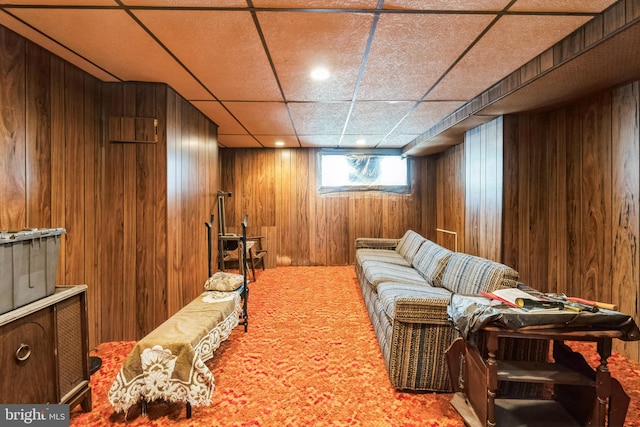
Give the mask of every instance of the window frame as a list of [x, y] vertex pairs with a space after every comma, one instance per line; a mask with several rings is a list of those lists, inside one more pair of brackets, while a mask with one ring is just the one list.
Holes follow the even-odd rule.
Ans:
[[[322, 149], [318, 151], [316, 160], [317, 180], [317, 190], [319, 194], [343, 193], [354, 192], [379, 192], [386, 193], [407, 194], [411, 193], [413, 184], [412, 175], [412, 163], [410, 157], [402, 156], [401, 149], [345, 149]], [[322, 158], [326, 155], [341, 155], [345, 156], [352, 155], [365, 155], [379, 157], [398, 157], [406, 159], [406, 185], [376, 185], [364, 184], [358, 185], [322, 186]]]

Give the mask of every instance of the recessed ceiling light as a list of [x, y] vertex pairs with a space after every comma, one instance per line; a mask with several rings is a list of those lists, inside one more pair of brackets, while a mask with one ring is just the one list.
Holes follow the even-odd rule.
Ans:
[[359, 145], [365, 145], [366, 143], [366, 139], [362, 138], [357, 140], [356, 139], [356, 144]]
[[282, 141], [277, 141], [276, 140], [275, 145], [280, 147], [285, 145], [286, 144]]
[[312, 79], [320, 81], [320, 80], [324, 80], [328, 79], [330, 75], [329, 70], [323, 67], [317, 67], [311, 71], [311, 75]]

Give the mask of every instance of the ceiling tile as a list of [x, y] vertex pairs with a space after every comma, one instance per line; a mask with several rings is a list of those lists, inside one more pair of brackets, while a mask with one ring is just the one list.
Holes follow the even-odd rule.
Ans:
[[375, 147], [378, 143], [384, 139], [385, 134], [346, 134], [341, 138], [340, 145], [341, 148], [371, 148]]
[[144, 10], [134, 12], [140, 19], [167, 48], [192, 72], [199, 77], [200, 81], [221, 101], [266, 100], [275, 101], [282, 100], [278, 87], [250, 13], [239, 11]]
[[348, 125], [345, 133], [352, 134], [386, 134], [408, 113], [415, 103], [411, 102], [386, 102], [364, 101], [362, 102], [356, 102], [352, 111]]
[[[364, 136], [368, 147], [399, 148], [419, 139], [433, 126], [535, 56], [544, 51], [609, 6], [616, 0], [285, 0], [69, 0], [36, 0], [10, 0], [14, 6], [0, 6], [0, 24], [12, 29], [103, 81], [154, 81], [168, 84], [218, 125], [220, 145], [228, 147], [273, 147], [277, 138], [285, 140], [288, 147], [357, 147], [356, 141]], [[327, 81], [315, 82], [309, 78], [313, 65], [323, 64], [333, 73]], [[495, 104], [497, 109], [525, 103], [518, 95]], [[456, 143], [465, 130], [456, 124], [457, 139], [453, 142], [437, 138], [430, 146]], [[530, 103], [536, 103], [536, 97], [521, 91]], [[624, 53], [615, 58], [624, 61]]]
[[340, 140], [340, 135], [299, 135], [300, 142], [302, 147], [317, 147], [334, 148], [338, 147]]
[[[586, 52], [575, 59], [564, 64], [553, 72], [545, 74], [529, 84], [519, 89], [507, 97], [501, 99], [481, 110], [482, 114], [498, 115], [516, 113], [526, 107], [532, 110], [542, 110], [565, 104], [575, 98], [575, 93], [591, 94], [624, 84], [640, 80], [640, 55], [638, 55], [638, 46], [640, 46], [640, 25], [636, 25], [629, 31], [619, 32], [603, 41], [597, 47]], [[637, 100], [637, 96], [631, 98]]]
[[192, 104], [218, 125], [218, 134], [247, 134], [247, 132], [235, 118], [223, 107], [221, 103], [214, 101], [191, 101]]
[[420, 135], [418, 134], [408, 134], [396, 132], [394, 131], [383, 140], [378, 146], [378, 148], [401, 148], [408, 144]]
[[261, 148], [262, 146], [253, 136], [247, 135], [219, 135], [218, 140], [219, 144], [227, 148]]
[[421, 102], [401, 124], [395, 129], [398, 133], [419, 134], [430, 128], [439, 122], [442, 118], [447, 116], [465, 104], [461, 101], [430, 101], [426, 102]]
[[350, 103], [342, 102], [344, 103], [290, 103], [289, 106], [293, 120], [295, 129], [298, 134], [307, 135], [320, 134], [341, 135], [345, 125], [345, 121], [350, 107]]
[[431, 0], [427, 2], [423, 0], [385, 0], [383, 7], [385, 9], [401, 9], [424, 10], [462, 11], [501, 11], [509, 4], [511, 0]]
[[122, 0], [122, 4], [129, 6], [161, 7], [219, 7], [217, 8], [226, 7], [247, 7], [247, 3], [246, 0]]
[[546, 12], [568, 12], [575, 13], [579, 12], [596, 13], [602, 12], [605, 9], [617, 1], [615, 0], [534, 0], [518, 0], [514, 5], [510, 7], [509, 11]]
[[257, 8], [295, 8], [318, 9], [376, 9], [378, 0], [254, 0], [253, 5]]
[[33, 5], [35, 4], [45, 6], [90, 6], [119, 6], [115, 0], [36, 0], [38, 1], [30, 0], [11, 0], [8, 2], [12, 5]]
[[251, 134], [295, 134], [294, 129], [285, 103], [267, 102], [225, 102], [225, 105], [231, 112], [248, 130]]
[[28, 39], [34, 43], [55, 54], [88, 73], [103, 81], [110, 82], [116, 82], [120, 80], [95, 64], [90, 62], [39, 32], [31, 28], [3, 11], [0, 11], [0, 25], [4, 26], [10, 29]]
[[188, 98], [206, 99], [210, 97], [197, 82], [164, 51], [126, 12], [119, 10], [89, 9], [8, 9], [13, 13], [39, 30], [47, 34], [55, 40], [93, 63], [99, 63], [103, 69], [124, 81], [139, 81], [166, 82], [182, 95]]
[[481, 15], [397, 14], [385, 14], [380, 17], [358, 95], [359, 100], [419, 100], [464, 51], [469, 44], [490, 24], [495, 15], [485, 14]]
[[262, 145], [266, 147], [281, 147], [278, 145], [276, 145], [276, 142], [283, 142], [285, 148], [300, 148], [296, 135], [255, 135]]
[[[370, 14], [346, 13], [274, 12], [260, 12], [258, 17], [270, 53], [287, 100], [292, 101], [352, 100], [369, 32], [374, 17]], [[310, 78], [311, 69], [318, 66], [324, 66], [332, 73], [328, 80], [317, 82]]]
[[[492, 27], [461, 61], [451, 70], [426, 98], [432, 100], [460, 100], [471, 99], [530, 60], [589, 20], [589, 17], [580, 16], [507, 15], [500, 18], [496, 25]], [[535, 33], [535, 37], [530, 36]], [[500, 45], [500, 49], [495, 48]]]

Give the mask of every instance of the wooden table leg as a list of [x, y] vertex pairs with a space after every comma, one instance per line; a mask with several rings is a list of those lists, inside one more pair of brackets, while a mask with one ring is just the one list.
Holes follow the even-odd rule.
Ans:
[[487, 416], [486, 425], [489, 427], [493, 427], [496, 425], [495, 416], [495, 400], [498, 386], [497, 373], [497, 362], [496, 357], [498, 349], [498, 335], [490, 332], [487, 335], [487, 348], [488, 352], [487, 365]]
[[608, 366], [608, 359], [611, 355], [612, 347], [612, 340], [609, 338], [602, 338], [597, 341], [597, 350], [600, 357], [600, 363], [596, 371], [596, 393], [597, 397], [596, 410], [596, 417], [597, 425], [606, 426], [607, 414], [607, 406], [611, 393], [611, 375]]

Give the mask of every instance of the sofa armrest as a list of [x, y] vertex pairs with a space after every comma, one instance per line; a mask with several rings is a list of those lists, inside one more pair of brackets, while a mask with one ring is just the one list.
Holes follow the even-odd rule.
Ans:
[[362, 248], [379, 249], [384, 249], [395, 250], [398, 243], [400, 239], [376, 238], [357, 238], [355, 241], [355, 248], [358, 249]]
[[407, 298], [398, 298], [395, 302], [395, 313], [394, 320], [404, 322], [413, 323], [428, 324], [453, 325], [449, 318], [447, 310], [449, 303], [449, 299], [441, 298], [423, 298], [409, 297]]

